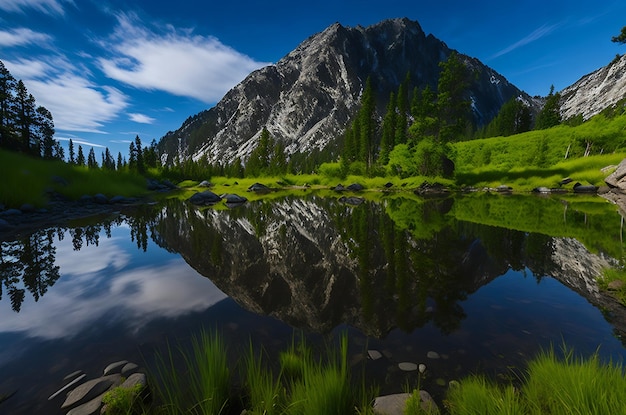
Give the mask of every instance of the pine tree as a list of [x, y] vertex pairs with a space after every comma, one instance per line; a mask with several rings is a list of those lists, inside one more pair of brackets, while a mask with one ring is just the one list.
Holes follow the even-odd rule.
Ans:
[[117, 162], [116, 169], [119, 171], [123, 170], [124, 164], [123, 158], [121, 152], [118, 152], [117, 158]]
[[78, 147], [78, 152], [77, 156], [76, 163], [78, 166], [85, 166], [86, 162], [82, 147], [80, 144]]
[[404, 81], [400, 84], [397, 95], [397, 101], [396, 105], [397, 109], [397, 121], [395, 124], [395, 134], [394, 145], [406, 143], [407, 141], [408, 120], [409, 104], [408, 90], [410, 82], [410, 73], [407, 73]]
[[56, 141], [54, 138], [55, 130], [52, 115], [45, 107], [39, 106], [36, 111], [37, 115], [36, 121], [38, 129], [37, 130], [38, 139], [36, 141], [41, 143], [42, 149], [42, 155], [44, 159], [51, 159], [55, 158], [55, 151]]
[[88, 168], [93, 169], [98, 168], [98, 164], [96, 159], [95, 154], [93, 147], [92, 146], [89, 152], [87, 160], [87, 164]]
[[39, 155], [40, 145], [33, 133], [33, 129], [36, 125], [35, 116], [36, 118], [35, 100], [33, 96], [29, 94], [23, 82], [20, 79], [17, 84], [15, 105], [16, 125], [16, 129], [18, 133], [19, 143], [18, 150], [29, 153]]
[[268, 130], [264, 127], [261, 133], [257, 147], [251, 152], [245, 167], [245, 174], [252, 176], [259, 176], [267, 173], [270, 164], [271, 148], [273, 147], [274, 143]]
[[396, 125], [397, 114], [396, 107], [396, 95], [391, 91], [384, 118], [383, 116], [382, 133], [379, 156], [378, 158], [379, 164], [386, 165], [389, 159], [389, 154], [393, 149], [396, 143], [395, 141]]
[[439, 126], [439, 140], [442, 142], [451, 142], [459, 139], [465, 133], [470, 117], [470, 101], [466, 95], [469, 87], [470, 75], [469, 71], [459, 56], [456, 52], [452, 52], [446, 61], [440, 64], [442, 71], [438, 83], [437, 98], [437, 102]]
[[137, 172], [141, 174], [145, 173], [145, 166], [141, 141], [138, 135], [136, 135], [135, 140], [135, 151], [136, 155], [135, 158], [136, 164], [136, 168]]
[[626, 26], [624, 26], [621, 30], [620, 34], [617, 36], [612, 37], [611, 41], [615, 43], [626, 44]]
[[375, 98], [371, 80], [368, 76], [364, 91], [361, 98], [361, 107], [358, 116], [360, 130], [360, 134], [358, 138], [359, 142], [359, 146], [358, 161], [364, 162], [367, 170], [373, 165], [375, 149], [376, 128], [377, 124], [375, 118], [376, 110]]
[[17, 148], [17, 138], [14, 131], [15, 115], [15, 100], [14, 95], [16, 87], [16, 81], [2, 62], [0, 60], [0, 147], [7, 148]]
[[553, 127], [560, 124], [562, 120], [560, 112], [560, 93], [554, 93], [554, 85], [552, 85], [545, 102], [544, 106], [537, 116], [535, 129], [539, 130]]
[[135, 143], [133, 140], [129, 145], [129, 152], [128, 167], [130, 171], [136, 170], [137, 166], [137, 161], [136, 156], [137, 156], [136, 152]]
[[72, 139], [69, 139], [68, 152], [69, 150], [69, 162], [70, 164], [74, 164], [76, 163], [75, 156], [74, 144]]
[[281, 175], [287, 173], [287, 160], [285, 154], [285, 149], [284, 144], [280, 142], [276, 142], [273, 147], [271, 154], [269, 165], [269, 173], [272, 175]]

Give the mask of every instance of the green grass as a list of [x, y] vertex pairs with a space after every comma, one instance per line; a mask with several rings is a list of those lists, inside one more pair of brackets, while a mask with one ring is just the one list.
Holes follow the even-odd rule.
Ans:
[[141, 396], [144, 386], [140, 384], [136, 384], [131, 388], [124, 388], [119, 386], [107, 392], [103, 395], [102, 402], [107, 408], [106, 415], [130, 415], [137, 414], [143, 407], [143, 403]]
[[[624, 406], [626, 399], [626, 381], [622, 365], [610, 362], [602, 363], [597, 353], [588, 358], [577, 357], [571, 349], [563, 347], [563, 357], [559, 358], [553, 349], [542, 353], [529, 362], [526, 374], [520, 381], [519, 385], [509, 384], [505, 385], [497, 384], [480, 375], [467, 378], [448, 390], [444, 404], [448, 412], [453, 415], [526, 414], [530, 415], [603, 414], [624, 414], [626, 410]], [[415, 392], [404, 414], [410, 415], [423, 413], [415, 403], [417, 392]]]
[[[622, 305], [626, 306], [626, 270], [621, 267], [617, 268], [610, 268], [604, 269], [601, 276], [598, 280], [598, 284], [600, 289], [607, 291], [619, 301]], [[608, 287], [611, 283], [611, 288]]]
[[175, 415], [182, 414], [215, 415], [223, 413], [229, 401], [230, 381], [230, 373], [227, 356], [226, 347], [221, 337], [216, 334], [203, 331], [197, 336], [193, 337], [191, 353], [179, 348], [182, 364], [176, 359], [170, 347], [166, 355], [157, 355], [156, 372], [152, 381], [159, 403], [158, 413]]
[[134, 174], [74, 166], [58, 161], [46, 161], [34, 158], [18, 153], [0, 150], [0, 173], [3, 178], [3, 183], [0, 187], [0, 202], [6, 206], [17, 208], [26, 202], [42, 208], [48, 201], [47, 195], [49, 191], [55, 191], [75, 201], [84, 195], [94, 195], [100, 192], [108, 197], [119, 195], [128, 197], [135, 196], [141, 196], [147, 193], [145, 178]]

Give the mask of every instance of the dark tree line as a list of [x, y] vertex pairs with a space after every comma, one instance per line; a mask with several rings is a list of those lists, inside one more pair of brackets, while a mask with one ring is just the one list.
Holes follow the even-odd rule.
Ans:
[[45, 107], [37, 105], [34, 97], [28, 91], [23, 81], [14, 79], [2, 61], [0, 61], [0, 148], [21, 152], [47, 159], [64, 159], [64, 150], [54, 138], [55, 129], [52, 114]]

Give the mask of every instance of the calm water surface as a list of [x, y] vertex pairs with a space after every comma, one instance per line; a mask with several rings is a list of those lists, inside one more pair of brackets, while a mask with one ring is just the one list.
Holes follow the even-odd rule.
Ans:
[[[149, 367], [156, 354], [169, 344], [184, 344], [203, 328], [220, 330], [235, 355], [246, 349], [249, 339], [273, 353], [286, 349], [294, 336], [304, 335], [313, 346], [335, 341], [342, 332], [350, 335], [350, 361], [379, 385], [382, 393], [394, 393], [418, 382], [417, 374], [399, 371], [398, 362], [426, 363], [428, 370], [421, 384], [438, 397], [446, 390], [437, 384], [478, 372], [505, 379], [543, 348], [566, 343], [587, 356], [598, 349], [603, 357], [621, 362], [626, 354], [621, 338], [626, 322], [622, 310], [603, 306], [606, 301], [593, 280], [602, 267], [616, 264], [622, 257], [621, 218], [613, 207], [597, 199], [568, 200], [479, 196], [440, 200], [427, 200], [396, 196], [355, 206], [339, 202], [338, 198], [309, 195], [253, 202], [230, 210], [196, 208], [174, 200], [129, 216], [114, 216], [76, 224], [72, 227], [44, 229], [19, 239], [2, 241], [0, 271], [0, 394], [18, 392], [0, 406], [0, 414], [58, 413], [62, 398], [47, 400], [61, 385], [65, 375], [79, 369], [95, 378], [108, 363], [125, 358]], [[380, 350], [385, 356], [376, 362], [364, 358], [368, 349]], [[427, 359], [428, 351], [437, 351], [440, 359]]]

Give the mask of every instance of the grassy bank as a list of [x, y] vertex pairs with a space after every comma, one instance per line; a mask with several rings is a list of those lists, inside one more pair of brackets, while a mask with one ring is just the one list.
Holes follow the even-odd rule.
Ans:
[[135, 174], [98, 169], [90, 169], [71, 165], [58, 161], [46, 161], [34, 158], [18, 153], [0, 150], [0, 174], [2, 181], [0, 188], [0, 202], [7, 207], [19, 208], [23, 203], [29, 203], [37, 207], [43, 207], [48, 201], [48, 195], [51, 190], [74, 200], [78, 199], [84, 195], [92, 195], [101, 193], [109, 197], [119, 195], [127, 197], [135, 196], [141, 196], [147, 193], [145, 178]]

